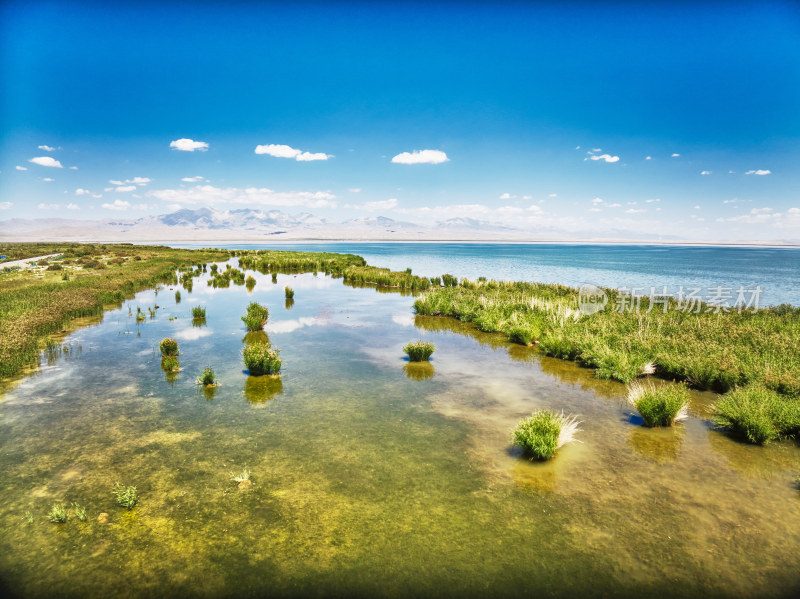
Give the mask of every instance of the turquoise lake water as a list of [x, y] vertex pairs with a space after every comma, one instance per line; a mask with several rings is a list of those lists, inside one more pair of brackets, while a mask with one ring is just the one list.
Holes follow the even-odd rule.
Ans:
[[[675, 296], [682, 285], [685, 294], [691, 289], [700, 289], [699, 295], [706, 300], [712, 289], [730, 290], [733, 304], [740, 288], [748, 292], [759, 287], [758, 304], [764, 306], [786, 303], [800, 306], [800, 248], [773, 248], [635, 245], [499, 244], [465, 243], [390, 243], [333, 242], [329, 243], [225, 243], [213, 245], [233, 249], [276, 249], [354, 253], [364, 257], [369, 264], [399, 270], [411, 267], [415, 275], [438, 276], [446, 272], [459, 277], [474, 279], [483, 276], [499, 280], [515, 280], [557, 283], [575, 287], [588, 283], [604, 287], [637, 289], [636, 294], [649, 294], [651, 286]], [[204, 247], [209, 244], [169, 244], [178, 247]]]

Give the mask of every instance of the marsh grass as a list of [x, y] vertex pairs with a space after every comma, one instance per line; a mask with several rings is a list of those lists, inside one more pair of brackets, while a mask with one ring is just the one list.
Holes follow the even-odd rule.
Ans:
[[170, 338], [163, 338], [159, 345], [162, 357], [173, 357], [178, 355], [179, 351], [179, 346], [178, 342], [174, 339]]
[[530, 417], [521, 420], [513, 433], [512, 444], [522, 448], [526, 456], [533, 461], [543, 461], [552, 458], [560, 447], [575, 440], [576, 433], [580, 431], [578, 424], [574, 416], [565, 416], [548, 409], [534, 411]]
[[114, 486], [113, 491], [117, 505], [124, 507], [130, 510], [138, 503], [138, 499], [137, 488], [134, 486], [125, 486], [118, 482], [116, 482]]
[[729, 430], [753, 443], [762, 445], [781, 438], [797, 435], [800, 431], [800, 399], [782, 396], [760, 384], [752, 384], [724, 394], [714, 407], [714, 423], [718, 426]]
[[53, 504], [48, 514], [48, 521], [55, 523], [63, 523], [67, 521], [68, 516], [68, 512], [66, 507], [60, 504]]
[[271, 276], [271, 280], [273, 284], [277, 284], [277, 273], [272, 273]]
[[241, 317], [248, 331], [257, 331], [262, 330], [264, 326], [267, 322], [269, 317], [269, 310], [264, 306], [255, 302], [251, 302], [247, 308], [246, 315]]
[[180, 371], [180, 362], [176, 356], [163, 356], [161, 360], [161, 368], [164, 372], [169, 373], [175, 373]]
[[203, 306], [194, 306], [191, 311], [193, 319], [198, 320], [206, 320], [206, 308]]
[[87, 510], [85, 506], [80, 506], [76, 503], [73, 502], [72, 507], [75, 514], [79, 521], [85, 522], [87, 519]]
[[427, 361], [435, 350], [435, 346], [431, 343], [420, 340], [419, 341], [411, 342], [407, 344], [403, 347], [403, 351], [408, 355], [410, 361], [414, 362]]
[[278, 351], [271, 348], [268, 344], [260, 343], [252, 343], [245, 346], [242, 351], [243, 361], [250, 375], [254, 376], [269, 375], [275, 375], [279, 374], [282, 363]]
[[212, 368], [209, 367], [205, 368], [197, 379], [197, 384], [205, 386], [212, 386], [217, 384], [216, 376]]
[[662, 383], [657, 385], [650, 381], [635, 381], [627, 387], [627, 402], [637, 410], [642, 417], [646, 426], [651, 427], [663, 427], [670, 426], [675, 422], [688, 418], [688, 407], [690, 396], [688, 389], [684, 384], [674, 384]]
[[175, 292], [175, 303], [178, 304], [181, 302], [181, 294], [179, 290], [178, 290], [176, 291]]
[[285, 290], [285, 298], [288, 299], [293, 299], [294, 297], [294, 292], [292, 288], [286, 285]]
[[346, 268], [343, 272], [343, 280], [348, 283], [375, 285], [379, 287], [384, 287], [415, 290], [425, 290], [430, 288], [431, 284], [430, 279], [413, 275], [407, 272], [395, 271], [385, 268], [381, 268], [369, 266], [353, 266]]

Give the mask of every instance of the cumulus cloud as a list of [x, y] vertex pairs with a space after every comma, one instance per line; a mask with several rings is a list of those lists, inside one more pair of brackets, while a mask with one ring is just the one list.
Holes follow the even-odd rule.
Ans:
[[348, 191], [352, 193], [359, 193], [363, 190], [360, 188], [349, 188]]
[[73, 203], [68, 203], [66, 206], [67, 209], [72, 210], [78, 210], [80, 209], [78, 205]]
[[81, 188], [77, 188], [74, 193], [78, 196], [89, 195], [91, 195], [91, 191]]
[[281, 158], [288, 158], [303, 162], [307, 161], [326, 160], [333, 156], [323, 153], [312, 153], [281, 144], [269, 144], [265, 145], [257, 145], [255, 149], [255, 154], [266, 155]]
[[196, 176], [192, 177], [185, 177], [181, 179], [181, 181], [190, 183], [193, 182], [197, 182], [201, 181], [205, 178], [201, 176]]
[[58, 204], [53, 203], [49, 204], [41, 203], [39, 204], [38, 204], [37, 208], [41, 210], [58, 210], [61, 206]]
[[711, 175], [712, 173], [712, 172], [708, 170], [704, 170], [699, 174], [704, 175]]
[[[128, 186], [132, 185], [137, 186], [144, 186], [151, 182], [151, 178], [141, 177], [138, 176], [131, 179], [121, 180], [108, 180], [112, 185], [121, 186]], [[120, 189], [117, 190], [120, 191]]]
[[388, 198], [390, 199], [379, 201], [370, 201], [355, 205], [347, 204], [343, 207], [347, 208], [370, 211], [392, 210], [398, 205], [398, 200], [395, 198]]
[[415, 150], [412, 152], [403, 152], [393, 157], [390, 162], [400, 164], [438, 164], [450, 161], [445, 152], [438, 150]]
[[69, 170], [78, 170], [78, 167], [76, 166], [68, 166]]
[[48, 167], [59, 168], [63, 168], [62, 164], [57, 160], [49, 156], [44, 156], [42, 157], [35, 157], [29, 160], [29, 162], [42, 166]]
[[646, 211], [645, 209], [634, 209], [633, 208], [625, 210], [625, 213], [631, 214], [647, 212]]
[[771, 174], [770, 170], [759, 169], [757, 170], [750, 170], [745, 172], [746, 175], [757, 175], [762, 176]]
[[671, 157], [675, 158], [676, 157], [680, 157], [680, 154], [678, 153], [675, 153], [671, 154]]
[[601, 198], [597, 197], [592, 200], [592, 204], [597, 205], [598, 205], [604, 202], [605, 201]]
[[[130, 192], [135, 190], [138, 188], [134, 185], [126, 185], [122, 186], [119, 186], [115, 188], [114, 187], [114, 191], [119, 192]], [[107, 191], [111, 191], [111, 189], [106, 189]]]
[[593, 155], [589, 158], [594, 161], [602, 160], [608, 163], [614, 163], [620, 160], [619, 156], [613, 156], [609, 154], [604, 154], [600, 155]]
[[646, 200], [646, 203], [657, 203], [661, 201], [661, 199], [659, 198], [653, 198], [655, 199], [650, 199]]
[[122, 200], [117, 199], [112, 203], [104, 203], [101, 207], [105, 209], [121, 211], [128, 210], [131, 206], [130, 202]]
[[153, 190], [145, 194], [149, 197], [155, 198], [176, 206], [187, 205], [252, 204], [278, 206], [301, 206], [313, 208], [329, 208], [336, 207], [336, 202], [332, 201], [336, 196], [327, 191], [318, 191], [314, 192], [300, 191], [280, 192], [265, 188], [239, 188], [233, 187], [221, 188], [210, 185], [199, 185], [189, 188]]
[[652, 157], [651, 156], [647, 156], [646, 155], [645, 160], [652, 160]]
[[46, 145], [39, 145], [38, 148], [39, 149], [49, 152], [51, 152], [55, 151], [55, 149], [57, 148]]
[[27, 167], [19, 166], [15, 166], [15, 169], [19, 171], [26, 171], [28, 170]]
[[4, 201], [5, 202], [0, 202], [0, 210], [6, 210], [10, 209], [13, 205], [13, 203], [12, 202]]
[[198, 141], [186, 138], [182, 138], [170, 142], [170, 147], [180, 151], [187, 151], [192, 152], [196, 150], [201, 151], [206, 151], [210, 145], [206, 142]]
[[547, 197], [554, 198], [558, 197], [558, 194], [554, 193], [552, 193]]
[[49, 182], [53, 182], [54, 180], [55, 179], [48, 177], [46, 177], [42, 179], [42, 181]]

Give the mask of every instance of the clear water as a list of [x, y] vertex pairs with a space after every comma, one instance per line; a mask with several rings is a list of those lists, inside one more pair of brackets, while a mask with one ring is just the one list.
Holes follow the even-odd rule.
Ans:
[[[739, 287], [749, 291], [760, 287], [759, 306], [785, 304], [800, 305], [800, 248], [676, 246], [448, 243], [330, 243], [244, 244], [221, 244], [220, 247], [244, 249], [288, 249], [302, 251], [328, 251], [353, 253], [363, 256], [369, 264], [400, 270], [411, 267], [414, 273], [430, 277], [447, 273], [472, 279], [482, 276], [499, 280], [531, 281], [560, 284], [577, 287], [587, 283], [609, 288], [639, 289], [636, 293], [648, 295], [652, 286], [660, 293], [666, 285], [668, 294], [676, 294], [681, 285], [685, 291], [699, 287], [701, 297], [708, 298], [710, 288], [731, 289], [734, 304]], [[205, 247], [201, 244], [170, 244], [179, 247]]]
[[[4, 385], [0, 405], [0, 577], [8, 588], [23, 596], [326, 596], [512, 595], [603, 596], [787, 596], [798, 590], [800, 566], [800, 448], [792, 441], [758, 448], [740, 443], [709, 427], [710, 393], [693, 393], [690, 419], [669, 430], [647, 430], [623, 403], [623, 385], [594, 379], [591, 372], [448, 319], [413, 316], [411, 296], [350, 287], [321, 275], [279, 275], [277, 285], [256, 272], [256, 288], [212, 289], [200, 279], [178, 305], [172, 290], [148, 291], [62, 338], [63, 349], [45, 353], [41, 369]], [[531, 464], [510, 447], [509, 435], [517, 420], [541, 406], [579, 415], [583, 431], [548, 464]], [[266, 304], [271, 313], [266, 333], [284, 360], [281, 380], [247, 377], [239, 353], [247, 339], [240, 318], [250, 300]], [[182, 372], [170, 377], [161, 371], [156, 344], [166, 335], [180, 340]], [[420, 337], [437, 346], [431, 365], [413, 366], [403, 359], [402, 345]], [[89, 520], [50, 524], [45, 516], [53, 502], [86, 505]], [[114, 504], [114, 482], [137, 486], [141, 501], [131, 512]], [[222, 385], [206, 393], [194, 381], [207, 364], [216, 370]], [[138, 325], [128, 312], [158, 304], [157, 316]], [[197, 304], [208, 307], [205, 326], [193, 327], [189, 309]], [[248, 467], [253, 486], [241, 490], [230, 476]], [[287, 284], [295, 288], [295, 303], [287, 309], [282, 289]]]

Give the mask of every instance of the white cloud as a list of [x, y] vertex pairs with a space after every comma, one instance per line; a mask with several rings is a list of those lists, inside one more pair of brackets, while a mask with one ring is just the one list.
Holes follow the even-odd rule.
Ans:
[[315, 208], [331, 208], [336, 207], [336, 203], [332, 201], [336, 196], [327, 191], [307, 192], [303, 191], [279, 192], [266, 188], [220, 188], [209, 185], [198, 185], [190, 188], [153, 190], [145, 195], [175, 205], [182, 205], [253, 204], [279, 206], [301, 206]]
[[558, 194], [554, 193], [552, 193], [547, 196], [553, 198], [558, 197]]
[[651, 156], [647, 156], [646, 155], [645, 160], [652, 160], [652, 157]]
[[185, 177], [181, 179], [181, 181], [190, 183], [193, 182], [197, 182], [201, 181], [205, 178], [201, 176], [196, 176], [192, 177]]
[[761, 208], [757, 208], [751, 209], [751, 213], [753, 214], [757, 214], [768, 213], [772, 212], [772, 208], [767, 207], [763, 207]]
[[15, 169], [19, 171], [26, 171], [28, 170], [27, 167], [19, 166], [15, 166]]
[[542, 208], [538, 205], [532, 205], [528, 207], [527, 210], [531, 212], [538, 213], [542, 211]]
[[623, 206], [619, 203], [614, 203], [606, 205], [609, 208], [619, 208]]
[[78, 196], [89, 195], [91, 195], [91, 191], [86, 189], [81, 188], [77, 188], [74, 193]]
[[78, 167], [76, 166], [68, 166], [69, 170], [78, 170]]
[[206, 327], [193, 327], [174, 333], [175, 337], [185, 341], [190, 341], [200, 339], [200, 338], [209, 336], [212, 334], [212, 330]]
[[138, 188], [134, 185], [129, 185], [125, 186], [120, 186], [115, 188], [116, 193], [117, 192], [130, 192], [135, 190]]
[[53, 182], [54, 180], [55, 179], [48, 177], [46, 177], [42, 179], [42, 181], [49, 182]]
[[13, 205], [13, 203], [12, 202], [4, 201], [5, 202], [0, 202], [0, 210], [6, 210], [10, 209]]
[[503, 193], [503, 194], [499, 196], [499, 199], [504, 200], [513, 199], [511, 198], [516, 198], [516, 196], [509, 193]]
[[620, 160], [619, 156], [612, 156], [608, 154], [604, 154], [600, 155], [593, 155], [589, 158], [594, 161], [602, 160], [608, 163], [614, 163]]
[[73, 203], [68, 203], [66, 206], [67, 209], [72, 210], [78, 210], [80, 209], [78, 205]]
[[121, 186], [131, 185], [140, 186], [144, 186], [148, 183], [151, 182], [151, 178], [141, 177], [136, 176], [132, 179], [120, 180], [108, 180], [112, 185]]
[[53, 203], [49, 204], [39, 203], [41, 204], [38, 204], [37, 208], [41, 210], [57, 210], [61, 207], [59, 206], [61, 205]]
[[699, 174], [704, 175], [711, 175], [712, 173], [713, 172], [706, 170], [704, 170]]
[[207, 142], [197, 141], [190, 139], [182, 138], [170, 142], [170, 147], [180, 151], [188, 151], [192, 152], [196, 150], [202, 151], [206, 151], [210, 145]]
[[352, 193], [359, 193], [363, 190], [360, 188], [349, 188], [348, 191]]
[[597, 197], [592, 200], [592, 204], [597, 205], [598, 205], [604, 202], [605, 201], [601, 198]]
[[653, 198], [655, 199], [650, 199], [646, 200], [646, 203], [657, 203], [661, 201], [661, 199], [659, 198]]
[[127, 201], [117, 199], [112, 203], [104, 203], [101, 207], [105, 209], [112, 210], [116, 210], [120, 211], [122, 210], [126, 210], [131, 207], [131, 204]]
[[692, 208], [695, 210], [700, 210], [701, 208], [701, 206], [700, 205], [696, 205]]
[[63, 168], [62, 164], [58, 161], [48, 156], [42, 157], [35, 157], [29, 160], [29, 162], [42, 166], [49, 167], [59, 168]]
[[345, 208], [347, 208], [370, 211], [390, 210], [395, 208], [398, 204], [398, 200], [395, 198], [390, 198], [386, 200], [365, 202], [359, 205], [345, 205]]
[[625, 210], [625, 213], [631, 214], [647, 212], [646, 211], [645, 209], [634, 209], [633, 208]]
[[55, 151], [56, 148], [46, 145], [39, 145], [38, 148], [39, 149], [49, 152], [51, 152]]
[[303, 317], [295, 320], [275, 321], [269, 322], [266, 326], [266, 330], [271, 333], [289, 333], [307, 326], [325, 325], [329, 323], [325, 319], [318, 317]]
[[523, 195], [522, 198], [524, 200], [532, 200], [533, 198], [533, 196], [529, 195]]
[[280, 144], [269, 144], [265, 145], [257, 145], [254, 153], [262, 155], [264, 154], [280, 158], [293, 158], [297, 161], [305, 161], [328, 160], [331, 156], [324, 153], [312, 153], [293, 148], [291, 146]]
[[603, 150], [600, 148], [594, 148], [590, 151], [593, 152], [600, 152]]
[[671, 154], [671, 157], [675, 158], [676, 157], [680, 157], [680, 154], [676, 153], [672, 153], [674, 154]]
[[796, 208], [788, 209], [786, 217], [782, 213], [773, 213], [771, 208], [754, 208], [747, 214], [726, 218], [716, 218], [717, 222], [739, 222], [749, 224], [772, 223], [779, 228], [785, 224], [782, 221], [787, 218], [793, 222], [800, 211]]
[[770, 170], [757, 169], [759, 170], [750, 170], [745, 172], [746, 175], [757, 175], [762, 176], [771, 174]]
[[411, 153], [407, 152], [403, 152], [393, 157], [390, 162], [400, 164], [438, 164], [450, 161], [445, 152], [438, 150], [429, 150], [415, 150]]

